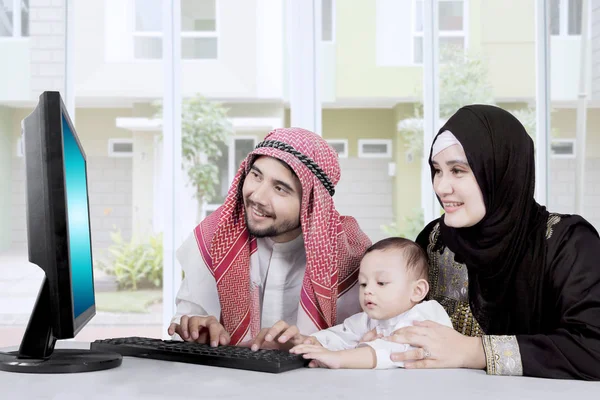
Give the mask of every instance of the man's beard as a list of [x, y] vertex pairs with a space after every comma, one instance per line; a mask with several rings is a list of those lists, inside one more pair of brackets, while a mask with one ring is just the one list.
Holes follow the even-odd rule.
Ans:
[[281, 235], [299, 228], [301, 223], [298, 221], [284, 221], [280, 224], [274, 223], [270, 226], [266, 228], [262, 229], [253, 229], [250, 225], [248, 219], [248, 213], [247, 210], [244, 214], [246, 226], [248, 230], [251, 235], [257, 238], [273, 237]]

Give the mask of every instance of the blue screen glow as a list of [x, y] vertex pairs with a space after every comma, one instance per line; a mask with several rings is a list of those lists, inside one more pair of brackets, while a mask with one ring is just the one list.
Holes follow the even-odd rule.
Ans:
[[71, 267], [71, 277], [74, 319], [78, 317], [89, 308], [95, 304], [93, 281], [91, 247], [90, 227], [88, 207], [86, 168], [86, 162], [70, 127], [64, 116], [62, 118], [65, 177], [68, 224], [69, 256]]

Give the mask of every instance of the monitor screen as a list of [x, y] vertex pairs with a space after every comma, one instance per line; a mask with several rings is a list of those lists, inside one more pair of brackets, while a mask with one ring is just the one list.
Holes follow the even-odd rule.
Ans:
[[68, 247], [71, 270], [71, 283], [73, 303], [73, 319], [75, 320], [87, 310], [95, 304], [93, 280], [88, 194], [86, 172], [86, 161], [79, 144], [72, 131], [70, 125], [63, 114], [62, 116], [63, 148], [67, 219]]

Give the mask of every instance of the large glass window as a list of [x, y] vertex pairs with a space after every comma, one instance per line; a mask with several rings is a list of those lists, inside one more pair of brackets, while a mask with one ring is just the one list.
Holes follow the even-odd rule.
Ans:
[[[217, 0], [181, 0], [181, 25], [182, 59], [216, 59], [218, 55], [217, 14]], [[162, 59], [162, 0], [135, 0], [135, 16], [134, 49], [135, 59]]]
[[[551, 152], [549, 156], [549, 172], [548, 204], [550, 211], [581, 214], [598, 229], [600, 225], [600, 197], [598, 196], [600, 185], [600, 112], [596, 103], [600, 97], [600, 70], [596, 67], [600, 64], [600, 59], [594, 50], [600, 45], [599, 38], [600, 11], [594, 1], [588, 1], [587, 20], [583, 20], [582, 0], [562, 0], [550, 11], [558, 11], [560, 17], [559, 30], [553, 28], [552, 33], [557, 35], [552, 37], [550, 67], [552, 78], [550, 82], [551, 128], [549, 139], [551, 143]], [[583, 41], [582, 28], [584, 24], [591, 28]], [[581, 62], [585, 62], [583, 70]]]
[[[460, 0], [456, 1], [446, 0], [439, 1], [439, 19], [438, 23], [439, 35], [439, 42], [441, 54], [441, 60], [444, 61], [446, 56], [449, 51], [461, 50], [466, 47], [466, 41], [467, 33], [465, 15], [465, 1]], [[413, 57], [414, 63], [419, 64], [423, 63], [423, 0], [415, 0], [415, 14], [413, 40]]]
[[[67, 24], [63, 2], [37, 2], [0, 0], [0, 37], [30, 36], [31, 40], [0, 40], [0, 53], [12, 62], [0, 64], [0, 194], [0, 225], [0, 347], [19, 343], [43, 278], [41, 270], [27, 262], [27, 246], [24, 161], [19, 126], [43, 90], [64, 90], [69, 82], [76, 89], [74, 123], [87, 157], [97, 315], [77, 338], [81, 340], [120, 336], [164, 336], [163, 305], [174, 301], [163, 297], [163, 236], [168, 223], [174, 226], [177, 245], [190, 234], [197, 223], [221, 205], [244, 156], [274, 128], [290, 125], [290, 75], [299, 73], [289, 66], [289, 53], [299, 49], [287, 41], [286, 1], [235, 1], [236, 8], [216, 0], [181, 0], [182, 60], [179, 71], [182, 111], [182, 185], [169, 194], [163, 190], [171, 176], [166, 174], [163, 133], [161, 100], [168, 87], [162, 66], [162, 0], [102, 0], [75, 4], [72, 26]], [[535, 7], [529, 2], [512, 2], [508, 9], [504, 0], [469, 1], [439, 0], [439, 121], [424, 120], [425, 101], [423, 79], [431, 67], [424, 55], [424, 0], [323, 1], [321, 21], [314, 21], [322, 30], [317, 70], [323, 137], [332, 144], [340, 156], [342, 176], [333, 201], [341, 214], [354, 216], [372, 241], [396, 234], [414, 239], [425, 224], [422, 193], [433, 194], [428, 176], [422, 177], [424, 136], [433, 136], [444, 121], [464, 104], [494, 103], [516, 114], [533, 138], [537, 137], [536, 80], [544, 65], [536, 65]], [[600, 228], [600, 78], [597, 57], [599, 16], [597, 7], [584, 14], [580, 0], [554, 0], [547, 3], [550, 8], [550, 117], [548, 167], [538, 170], [538, 178], [548, 177], [547, 205], [552, 212], [579, 213]], [[177, 199], [179, 221], [164, 221], [166, 195]], [[66, 57], [65, 24], [73, 28], [73, 49]], [[74, 74], [65, 77], [65, 58], [73, 58]], [[583, 26], [592, 27], [588, 37], [582, 38]], [[586, 61], [585, 76], [580, 76], [582, 58]], [[312, 104], [313, 98], [299, 100]]]
[[571, 36], [581, 35], [582, 29], [581, 21], [582, 17], [582, 0], [551, 0], [549, 4], [550, 8], [551, 23], [550, 27], [552, 35]]
[[[29, 36], [29, 0], [0, 0], [0, 37], [12, 37]], [[50, 23], [47, 28], [51, 28]]]

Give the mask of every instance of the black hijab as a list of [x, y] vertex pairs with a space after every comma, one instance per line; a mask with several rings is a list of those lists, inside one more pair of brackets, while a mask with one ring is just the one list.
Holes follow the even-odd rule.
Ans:
[[[463, 146], [467, 159], [482, 193], [486, 211], [484, 218], [474, 226], [466, 228], [453, 228], [445, 225], [443, 216], [440, 220], [441, 241], [455, 254], [455, 261], [466, 264], [468, 270], [470, 306], [475, 317], [486, 333], [503, 334], [530, 333], [540, 330], [543, 285], [541, 276], [545, 265], [546, 247], [545, 233], [549, 214], [543, 206], [538, 205], [534, 199], [535, 178], [534, 145], [522, 124], [510, 113], [495, 106], [483, 105], [471, 105], [459, 109], [439, 131], [438, 135], [447, 130], [451, 132]], [[429, 160], [433, 181], [434, 172], [430, 152]]]

